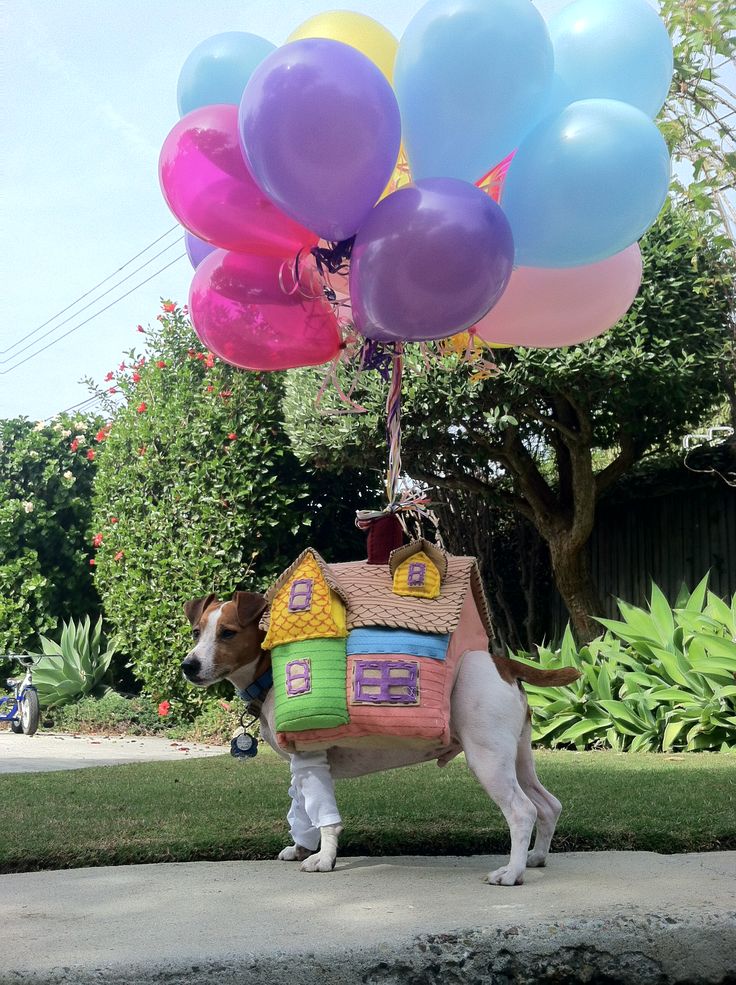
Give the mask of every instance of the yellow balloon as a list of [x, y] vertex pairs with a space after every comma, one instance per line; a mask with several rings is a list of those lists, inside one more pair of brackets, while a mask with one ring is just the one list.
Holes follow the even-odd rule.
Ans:
[[325, 38], [335, 40], [349, 45], [360, 51], [376, 64], [391, 84], [393, 80], [394, 64], [398, 47], [398, 40], [379, 22], [364, 14], [348, 11], [330, 11], [311, 17], [292, 32], [286, 42], [310, 38]]

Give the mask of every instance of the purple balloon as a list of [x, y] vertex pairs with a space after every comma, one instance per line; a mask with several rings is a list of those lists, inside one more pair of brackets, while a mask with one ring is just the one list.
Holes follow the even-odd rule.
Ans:
[[262, 190], [282, 211], [329, 241], [342, 241], [354, 235], [382, 193], [397, 161], [401, 136], [400, 114], [394, 92], [381, 71], [365, 55], [348, 45], [328, 39], [310, 38], [289, 43], [269, 55], [250, 77], [240, 105], [239, 122], [241, 146], [252, 175]]
[[421, 341], [446, 337], [471, 327], [500, 299], [511, 275], [514, 251], [511, 229], [501, 208], [483, 191], [464, 181], [448, 178], [428, 178], [393, 193], [377, 205], [359, 231], [353, 248], [350, 275], [350, 290], [355, 327], [366, 337], [381, 341]]
[[184, 235], [186, 252], [194, 269], [198, 267], [202, 260], [217, 248], [191, 233], [187, 230]]

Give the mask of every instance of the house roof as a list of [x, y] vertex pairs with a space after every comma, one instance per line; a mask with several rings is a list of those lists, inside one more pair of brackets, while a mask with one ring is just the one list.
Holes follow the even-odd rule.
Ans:
[[348, 601], [347, 596], [337, 580], [331, 568], [315, 550], [310, 547], [304, 550], [296, 559], [278, 578], [265, 594], [266, 601], [271, 604], [280, 590], [289, 582], [307, 556], [311, 554], [327, 584], [341, 599], [346, 605]]

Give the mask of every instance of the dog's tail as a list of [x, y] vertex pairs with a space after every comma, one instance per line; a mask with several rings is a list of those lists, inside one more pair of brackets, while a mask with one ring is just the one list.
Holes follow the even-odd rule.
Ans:
[[547, 687], [563, 686], [573, 682], [581, 676], [581, 672], [573, 667], [567, 667], [551, 670], [531, 666], [509, 658], [494, 655], [494, 661], [501, 662], [506, 675], [536, 686]]

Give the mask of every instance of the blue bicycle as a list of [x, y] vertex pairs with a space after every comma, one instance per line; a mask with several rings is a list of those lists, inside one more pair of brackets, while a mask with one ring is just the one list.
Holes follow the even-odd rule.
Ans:
[[[38, 729], [40, 717], [40, 709], [38, 693], [33, 683], [32, 674], [33, 658], [25, 655], [9, 655], [9, 658], [18, 661], [25, 669], [25, 675], [21, 678], [8, 678], [6, 684], [11, 693], [7, 695], [0, 695], [0, 721], [9, 721], [13, 732], [19, 734], [33, 735]], [[6, 706], [10, 707], [9, 711]]]

